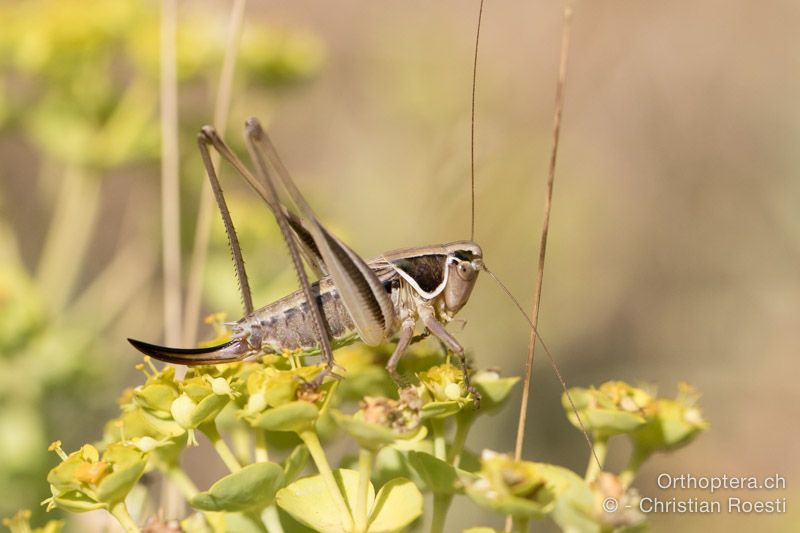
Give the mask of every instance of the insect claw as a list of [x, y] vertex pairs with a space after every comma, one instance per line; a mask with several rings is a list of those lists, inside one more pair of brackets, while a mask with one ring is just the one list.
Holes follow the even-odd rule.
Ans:
[[338, 380], [344, 379], [344, 376], [338, 374], [334, 371], [334, 367], [337, 367], [342, 370], [346, 370], [343, 366], [333, 363], [326, 368], [315, 377], [310, 383], [316, 383], [316, 387], [317, 386], [321, 385], [325, 377], [331, 377]]
[[474, 410], [479, 410], [481, 402], [481, 396], [479, 392], [471, 385], [467, 387], [467, 392], [473, 395], [473, 406]]

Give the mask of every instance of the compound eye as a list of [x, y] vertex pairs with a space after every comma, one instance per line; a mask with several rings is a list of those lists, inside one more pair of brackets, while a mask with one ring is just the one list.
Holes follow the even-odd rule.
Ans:
[[472, 276], [472, 269], [470, 264], [466, 262], [460, 262], [458, 265], [458, 273], [461, 278], [465, 280], [469, 280]]

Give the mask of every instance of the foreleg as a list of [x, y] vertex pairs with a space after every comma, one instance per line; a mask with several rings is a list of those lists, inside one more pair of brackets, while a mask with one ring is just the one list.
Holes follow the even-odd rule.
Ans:
[[464, 384], [468, 392], [472, 393], [478, 406], [480, 402], [480, 395], [477, 391], [471, 384], [469, 373], [464, 350], [458, 341], [447, 331], [442, 323], [437, 320], [432, 307], [428, 306], [418, 306], [420, 317], [428, 330], [458, 356], [462, 364]]
[[411, 318], [407, 318], [403, 323], [397, 344], [386, 366], [389, 373], [392, 378], [396, 383], [400, 383], [400, 377], [397, 373], [396, 369], [400, 359], [412, 341], [415, 325], [415, 321]]

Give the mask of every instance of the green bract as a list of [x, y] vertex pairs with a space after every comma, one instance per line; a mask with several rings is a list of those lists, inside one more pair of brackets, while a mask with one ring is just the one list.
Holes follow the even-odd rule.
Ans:
[[498, 372], [491, 370], [483, 370], [475, 373], [471, 378], [473, 385], [481, 395], [480, 414], [492, 414], [497, 413], [503, 407], [514, 387], [520, 379], [517, 377], [510, 377], [502, 378]]
[[[144, 472], [147, 460], [147, 456], [134, 446], [116, 442], [107, 447], [101, 458], [96, 448], [90, 445], [85, 445], [79, 450], [68, 456], [47, 475], [51, 487], [52, 497], [47, 500], [48, 510], [57, 507], [74, 512], [80, 512], [102, 508], [109, 508], [124, 499]], [[52, 448], [58, 450], [61, 456], [60, 445], [55, 443]]]
[[426, 433], [424, 427], [420, 425], [420, 401], [414, 388], [407, 388], [400, 391], [401, 400], [379, 397], [365, 397], [360, 404], [360, 409], [352, 417], [334, 411], [333, 416], [339, 426], [359, 443], [361, 447], [374, 451], [400, 440], [424, 438]]
[[248, 418], [253, 418], [268, 408], [278, 407], [298, 399], [298, 394], [303, 384], [311, 380], [321, 371], [321, 367], [317, 366], [302, 367], [289, 370], [282, 370], [268, 366], [261, 366], [248, 373], [246, 380], [246, 386], [247, 402], [242, 411], [242, 415]]
[[482, 506], [514, 516], [543, 516], [550, 512], [554, 506], [556, 497], [555, 486], [552, 481], [546, 478], [540, 464], [523, 461], [514, 461], [511, 457], [486, 450], [482, 455], [481, 468], [478, 477], [466, 483], [466, 491], [472, 499]]
[[437, 458], [429, 453], [417, 451], [410, 451], [408, 454], [408, 461], [426, 485], [427, 489], [436, 494], [445, 494], [450, 495], [463, 493], [464, 487], [464, 479], [473, 480], [469, 473], [457, 469], [447, 462]]
[[[635, 388], [622, 382], [606, 382], [598, 388], [572, 388], [569, 392], [569, 398], [566, 394], [562, 395], [562, 404], [571, 423], [580, 429], [582, 421], [585, 430], [602, 438], [621, 433], [629, 433], [645, 423], [644, 412], [654, 399], [642, 389]], [[580, 418], [580, 423], [571, 404], [570, 396]]]
[[448, 363], [444, 363], [430, 368], [417, 374], [421, 384], [418, 388], [423, 404], [422, 415], [423, 419], [436, 418], [446, 418], [457, 413], [467, 404], [471, 404], [473, 400], [463, 383], [463, 373], [460, 369]]
[[[351, 533], [343, 525], [343, 519], [339, 508], [332, 499], [322, 476], [317, 475], [298, 480], [278, 492], [277, 502], [280, 507], [301, 523], [323, 533]], [[366, 533], [388, 533], [401, 530], [422, 514], [422, 495], [413, 483], [407, 479], [397, 478], [385, 484], [376, 494], [371, 482], [368, 487], [368, 519]], [[359, 474], [355, 471], [342, 469], [334, 472], [336, 482], [347, 503], [349, 509], [356, 509], [356, 496], [359, 486]]]
[[630, 435], [636, 448], [639, 453], [651, 453], [657, 451], [669, 451], [686, 445], [700, 433], [708, 427], [708, 422], [703, 418], [702, 413], [696, 405], [699, 396], [695, 390], [688, 385], [682, 384], [676, 399], [659, 399], [645, 409], [646, 423]]
[[262, 507], [270, 504], [273, 500], [276, 492], [284, 483], [284, 471], [278, 464], [267, 462], [262, 462], [249, 465], [234, 473], [224, 477], [213, 484], [208, 491], [197, 494], [190, 502], [192, 506], [199, 510], [233, 512]]

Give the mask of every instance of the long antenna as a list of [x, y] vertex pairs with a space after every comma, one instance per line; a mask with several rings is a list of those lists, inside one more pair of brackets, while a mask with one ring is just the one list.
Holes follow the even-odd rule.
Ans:
[[524, 442], [525, 431], [536, 342], [536, 334], [544, 271], [545, 259], [553, 190], [562, 116], [570, 37], [570, 29], [573, 10], [571, 0], [567, 0], [564, 9], [559, 67], [556, 91], [553, 130], [553, 141], [550, 159], [544, 209], [544, 218], [540, 242], [538, 268], [531, 314], [532, 328], [529, 337], [528, 350], [515, 449], [515, 456], [517, 460], [521, 459]]
[[470, 240], [474, 242], [475, 228], [475, 122], [476, 88], [477, 70], [477, 66], [482, 16], [484, 4], [484, 0], [481, 0], [479, 10], [475, 42], [472, 81], [471, 112], [471, 131], [470, 158], [471, 180], [471, 221]]
[[539, 341], [549, 360], [551, 366], [558, 380], [575, 416], [592, 455], [598, 466], [602, 470], [602, 465], [596, 452], [590, 437], [567, 386], [567, 384], [560, 371], [550, 350], [531, 319], [505, 284], [490, 270], [484, 265], [483, 270], [487, 272], [498, 284], [504, 292], [512, 301], [529, 325], [532, 333]]

